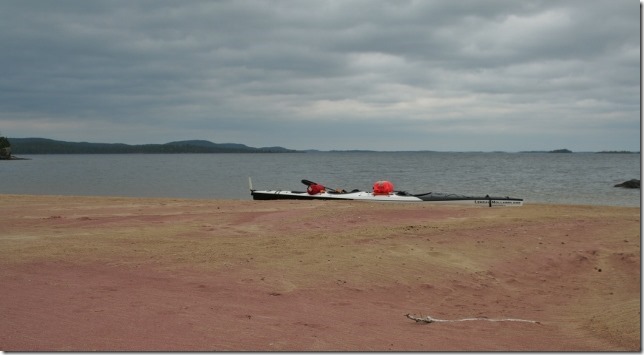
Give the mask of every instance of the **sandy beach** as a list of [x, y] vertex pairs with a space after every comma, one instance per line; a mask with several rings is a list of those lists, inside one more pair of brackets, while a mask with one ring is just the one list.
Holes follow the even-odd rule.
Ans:
[[[0, 195], [0, 350], [11, 351], [228, 351], [232, 350], [289, 351], [641, 351], [640, 208], [527, 204], [519, 208], [499, 208], [329, 201], [194, 200], [140, 198]], [[423, 323], [407, 318], [406, 314], [450, 321]]]

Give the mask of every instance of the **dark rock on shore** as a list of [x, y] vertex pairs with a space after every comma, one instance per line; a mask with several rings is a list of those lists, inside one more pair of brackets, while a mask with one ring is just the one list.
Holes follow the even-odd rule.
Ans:
[[640, 188], [640, 180], [638, 179], [632, 179], [619, 184], [614, 185], [614, 187], [633, 188]]

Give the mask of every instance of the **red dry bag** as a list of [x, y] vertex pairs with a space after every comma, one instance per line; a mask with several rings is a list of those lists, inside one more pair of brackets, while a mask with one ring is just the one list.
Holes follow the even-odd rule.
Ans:
[[323, 185], [317, 184], [310, 184], [307, 189], [307, 193], [311, 195], [319, 194], [320, 193], [324, 192], [325, 188]]
[[394, 192], [394, 185], [389, 181], [378, 181], [374, 183], [373, 188], [373, 194], [376, 195], [387, 195]]

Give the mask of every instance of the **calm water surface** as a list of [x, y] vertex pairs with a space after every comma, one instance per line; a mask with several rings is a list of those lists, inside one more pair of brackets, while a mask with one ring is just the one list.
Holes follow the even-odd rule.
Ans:
[[252, 177], [254, 188], [262, 189], [305, 190], [300, 179], [308, 179], [336, 188], [371, 190], [372, 183], [378, 180], [391, 180], [397, 189], [414, 193], [429, 192], [442, 192], [483, 195], [487, 194], [525, 198], [526, 203], [582, 204], [640, 206], [640, 190], [616, 188], [612, 185], [634, 178], [640, 180], [640, 154], [606, 154], [584, 153], [563, 154], [541, 153], [452, 153], [420, 152], [321, 153], [253, 154], [139, 154], [97, 155], [23, 155], [31, 160], [17, 161], [0, 161], [0, 194], [106, 195], [111, 196], [198, 198], [213, 199], [251, 199], [248, 189], [248, 177]]

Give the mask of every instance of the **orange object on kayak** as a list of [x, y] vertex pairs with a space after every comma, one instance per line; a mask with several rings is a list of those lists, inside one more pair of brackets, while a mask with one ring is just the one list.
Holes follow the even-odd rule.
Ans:
[[325, 191], [325, 187], [323, 185], [317, 184], [310, 184], [307, 188], [307, 192], [309, 195], [313, 195], [321, 193]]
[[373, 188], [373, 194], [376, 195], [387, 195], [394, 192], [394, 185], [389, 181], [378, 181], [374, 183]]

